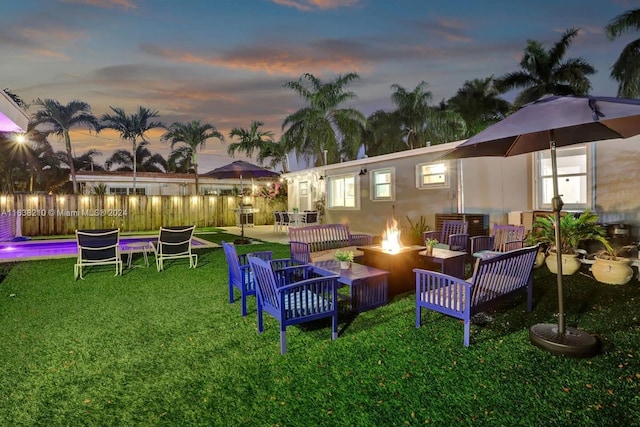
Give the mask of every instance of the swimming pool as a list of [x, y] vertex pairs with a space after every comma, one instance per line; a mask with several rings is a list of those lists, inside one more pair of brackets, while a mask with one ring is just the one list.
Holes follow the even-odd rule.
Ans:
[[[75, 239], [66, 239], [62, 240], [49, 240], [14, 242], [8, 242], [0, 243], [0, 262], [20, 261], [50, 258], [68, 258], [77, 256], [77, 244]], [[132, 243], [149, 242], [153, 242], [157, 241], [157, 236], [129, 236], [120, 238], [120, 249], [123, 254], [130, 252], [127, 246]], [[214, 243], [194, 236], [191, 243], [194, 249], [219, 246]], [[134, 248], [132, 252], [140, 252], [142, 248]]]

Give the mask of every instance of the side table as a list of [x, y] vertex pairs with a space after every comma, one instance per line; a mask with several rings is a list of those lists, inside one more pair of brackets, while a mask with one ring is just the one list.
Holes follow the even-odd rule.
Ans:
[[142, 265], [138, 265], [132, 264], [133, 252], [142, 252], [144, 260], [144, 267], [147, 268], [149, 267], [149, 263], [148, 256], [149, 252], [153, 250], [151, 242], [131, 242], [123, 245], [123, 251], [127, 251], [127, 265], [126, 263], [128, 269], [139, 267], [143, 267]]

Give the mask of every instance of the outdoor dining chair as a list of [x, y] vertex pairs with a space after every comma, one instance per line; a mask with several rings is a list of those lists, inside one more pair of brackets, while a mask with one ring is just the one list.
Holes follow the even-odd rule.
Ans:
[[273, 212], [274, 218], [274, 224], [273, 233], [277, 233], [281, 232], [282, 226], [282, 213], [279, 211], [275, 211]]
[[302, 225], [305, 226], [310, 225], [314, 225], [318, 223], [318, 212], [316, 211], [305, 211], [302, 217]]
[[198, 259], [197, 254], [192, 253], [192, 239], [195, 228], [195, 224], [194, 226], [161, 227], [159, 233], [158, 241], [153, 243], [153, 250], [155, 254], [157, 270], [162, 272], [165, 260], [171, 260], [189, 258], [189, 268], [196, 268]]
[[[286, 327], [323, 318], [332, 317], [332, 340], [337, 339], [338, 335], [338, 275], [322, 276], [285, 284], [278, 280], [270, 263], [259, 258], [249, 255], [248, 259], [255, 281], [258, 300], [257, 310], [259, 334], [264, 331], [263, 316], [264, 310], [280, 322], [280, 354], [285, 354], [287, 350], [286, 337]], [[299, 269], [308, 270], [308, 266], [300, 265]], [[290, 268], [287, 273], [292, 274]]]
[[77, 260], [74, 266], [74, 279], [84, 279], [83, 274], [83, 269], [88, 266], [111, 265], [115, 265], [115, 276], [122, 274], [123, 265], [120, 254], [119, 241], [119, 229], [106, 229], [102, 230], [75, 230], [78, 249]]

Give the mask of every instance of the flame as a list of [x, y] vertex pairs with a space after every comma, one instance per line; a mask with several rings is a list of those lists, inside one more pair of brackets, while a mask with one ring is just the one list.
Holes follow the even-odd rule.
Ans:
[[383, 233], [381, 246], [383, 250], [393, 253], [399, 252], [401, 247], [400, 238], [400, 231], [398, 228], [398, 222], [393, 218], [390, 226], [388, 220], [386, 229]]

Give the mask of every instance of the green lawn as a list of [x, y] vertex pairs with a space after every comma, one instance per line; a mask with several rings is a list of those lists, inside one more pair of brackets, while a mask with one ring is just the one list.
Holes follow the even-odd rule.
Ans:
[[[527, 327], [540, 322], [553, 322], [556, 305], [555, 277], [544, 268], [535, 272], [535, 309], [528, 315], [524, 296], [492, 313], [490, 323], [472, 326], [472, 346], [464, 348], [462, 322], [434, 312], [423, 313], [423, 327], [416, 330], [414, 296], [396, 299], [388, 305], [353, 317], [341, 316], [340, 338], [331, 342], [329, 322], [288, 329], [288, 354], [280, 356], [278, 324], [266, 315], [264, 335], [257, 334], [254, 298], [250, 299], [248, 317], [240, 316], [240, 303], [228, 304], [226, 263], [221, 249], [201, 250], [198, 268], [190, 271], [186, 260], [169, 263], [164, 272], [141, 268], [126, 271], [122, 277], [113, 277], [111, 268], [87, 270], [86, 280], [73, 281], [73, 259], [0, 264], [0, 426], [130, 426], [181, 425], [222, 426], [376, 426], [415, 425], [640, 426], [640, 286], [636, 280], [622, 287], [603, 285], [579, 274], [564, 280], [568, 324], [597, 334], [602, 342], [602, 353], [591, 359], [568, 359], [552, 355], [529, 344]], [[243, 246], [238, 251], [273, 250], [276, 257], [288, 256], [288, 246], [273, 244]], [[204, 235], [214, 241], [234, 236]]]

